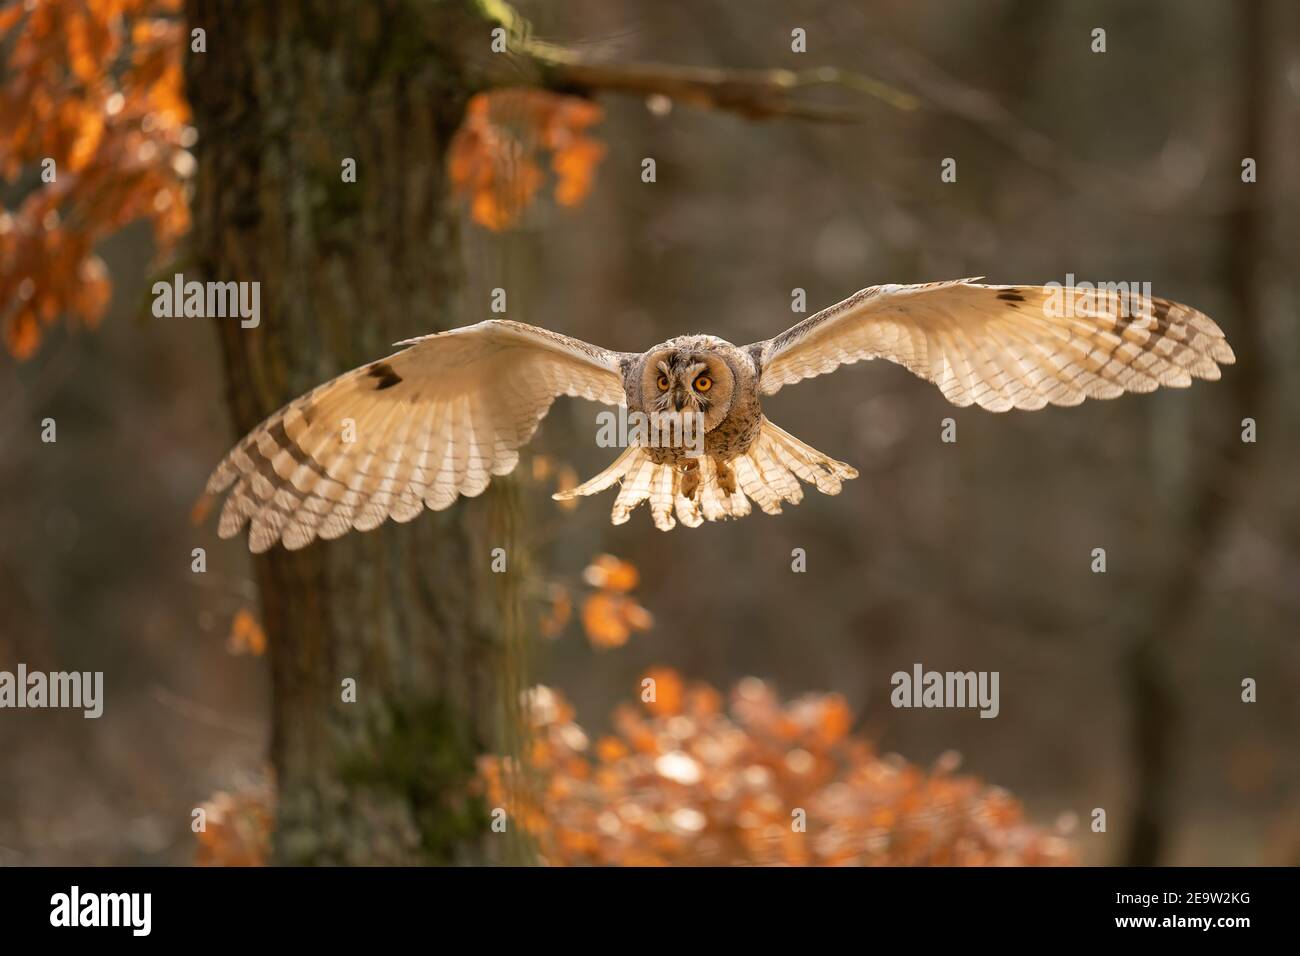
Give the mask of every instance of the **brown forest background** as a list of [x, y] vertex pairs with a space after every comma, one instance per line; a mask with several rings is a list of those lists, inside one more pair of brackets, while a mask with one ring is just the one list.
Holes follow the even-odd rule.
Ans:
[[[1300, 650], [1300, 502], [1295, 493], [1300, 396], [1297, 164], [1300, 153], [1300, 12], [1283, 3], [781, 2], [654, 4], [629, 0], [519, 3], [538, 35], [600, 58], [750, 68], [834, 65], [864, 72], [917, 96], [923, 108], [908, 111], [850, 90], [824, 91], [830, 103], [861, 113], [862, 122], [752, 121], [729, 113], [606, 96], [581, 134], [598, 142], [582, 202], [545, 188], [506, 233], [467, 220], [463, 323], [486, 319], [492, 288], [508, 289], [508, 316], [628, 351], [695, 329], [742, 344], [792, 325], [791, 289], [805, 288], [811, 312], [870, 284], [987, 275], [990, 282], [1142, 281], [1217, 318], [1240, 356], [1221, 383], [1029, 414], [957, 409], [901, 369], [875, 362], [786, 390], [766, 404], [777, 424], [862, 472], [837, 499], [813, 495], [781, 516], [659, 534], [642, 512], [621, 529], [609, 526], [607, 495], [563, 512], [549, 498], [561, 470], [590, 476], [611, 456], [591, 443], [596, 405], [562, 399], [542, 427], [517, 482], [531, 560], [527, 607], [546, 617], [562, 592], [579, 612], [536, 639], [529, 678], [559, 690], [592, 740], [619, 729], [614, 714], [656, 666], [725, 692], [752, 675], [783, 696], [840, 694], [856, 737], [926, 768], [961, 753], [963, 770], [1010, 790], [1042, 824], [1075, 815], [1074, 848], [1085, 863], [1123, 862], [1140, 804], [1158, 794], [1161, 863], [1300, 863]], [[30, 361], [0, 360], [0, 668], [105, 670], [108, 702], [98, 722], [74, 712], [0, 712], [0, 863], [187, 863], [196, 858], [190, 811], [218, 791], [241, 792], [264, 782], [269, 718], [266, 665], [257, 653], [257, 598], [243, 541], [217, 542], [212, 520], [195, 527], [190, 513], [210, 469], [233, 440], [211, 324], [149, 315], [156, 236], [138, 222], [101, 245], [114, 293], [99, 328], [51, 324]], [[888, 675], [920, 661], [929, 669], [1001, 671], [1001, 715], [892, 709]], [[584, 568], [607, 552], [638, 569], [636, 631], [618, 648], [583, 616]], [[14, 210], [39, 184], [33, 171], [0, 187], [4, 208]], [[1243, 143], [1258, 147], [1259, 183], [1241, 184]], [[1108, 833], [1087, 832], [1092, 807], [1108, 809]], [[37, 440], [44, 416], [58, 420], [57, 445]], [[1238, 442], [1244, 415], [1258, 420], [1258, 443]], [[1242, 678], [1259, 681], [1259, 704], [1240, 703]], [[940, 419], [957, 419], [958, 443], [939, 442]], [[190, 573], [193, 547], [208, 549], [208, 573]], [[790, 52], [791, 28], [807, 30], [809, 53]], [[1107, 574], [1089, 572], [1094, 547], [1107, 549]], [[790, 573], [794, 547], [807, 549], [808, 573]], [[939, 181], [943, 158], [957, 158], [957, 183]], [[1090, 31], [1106, 28], [1108, 52], [1092, 54]], [[642, 158], [656, 158], [657, 183], [641, 182]]]

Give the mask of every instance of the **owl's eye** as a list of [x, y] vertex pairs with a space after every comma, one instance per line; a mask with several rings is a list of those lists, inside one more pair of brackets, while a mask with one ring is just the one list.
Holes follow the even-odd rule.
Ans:
[[668, 378], [665, 374], [660, 374], [657, 379], [657, 385], [660, 391], [667, 391], [670, 383]]
[[698, 376], [694, 383], [694, 388], [701, 393], [706, 392], [711, 388], [713, 383], [711, 378], [706, 374]]

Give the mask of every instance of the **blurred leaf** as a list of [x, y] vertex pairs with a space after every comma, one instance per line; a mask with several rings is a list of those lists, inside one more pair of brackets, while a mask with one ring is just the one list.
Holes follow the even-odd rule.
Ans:
[[449, 168], [453, 191], [468, 203], [472, 221], [496, 232], [515, 226], [544, 184], [541, 156], [549, 151], [555, 179], [554, 197], [561, 206], [576, 206], [587, 196], [594, 182], [595, 171], [605, 153], [605, 146], [583, 132], [604, 116], [600, 106], [587, 100], [536, 89], [513, 88], [476, 94], [470, 101], [449, 151]]
[[273, 798], [270, 786], [260, 782], [232, 792], [218, 791], [200, 806], [204, 813], [204, 829], [195, 833], [197, 844], [196, 863], [201, 866], [264, 866], [268, 861], [270, 853]]
[[9, 316], [5, 328], [5, 338], [6, 346], [12, 355], [19, 359], [26, 359], [35, 353], [40, 341], [40, 329], [38, 320], [30, 309], [21, 308]]
[[582, 608], [582, 620], [584, 629], [592, 644], [599, 647], [614, 647], [623, 645], [630, 635], [631, 629], [621, 609], [621, 596], [600, 592], [589, 596], [585, 599]]
[[602, 554], [594, 558], [584, 571], [584, 580], [592, 587], [624, 592], [634, 589], [639, 582], [639, 574], [635, 566], [608, 554]]
[[236, 655], [247, 654], [259, 656], [264, 655], [267, 645], [267, 638], [260, 624], [249, 609], [241, 609], [234, 617], [227, 643], [228, 652]]
[[679, 674], [674, 670], [667, 668], [653, 668], [645, 675], [647, 679], [653, 680], [654, 698], [645, 702], [647, 708], [653, 715], [666, 716], [681, 713], [683, 706], [685, 686]]

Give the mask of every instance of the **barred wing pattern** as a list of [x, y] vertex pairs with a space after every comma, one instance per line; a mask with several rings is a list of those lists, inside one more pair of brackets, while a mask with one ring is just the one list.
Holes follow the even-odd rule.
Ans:
[[778, 336], [747, 348], [760, 364], [762, 394], [774, 394], [785, 385], [834, 370], [841, 365], [876, 358], [888, 359], [938, 386], [949, 401], [963, 407], [973, 403], [993, 411], [1079, 404], [1086, 398], [1113, 398], [1125, 392], [1149, 392], [1160, 386], [1185, 387], [1195, 378], [1218, 380], [1221, 365], [1234, 363], [1234, 355], [1217, 324], [1200, 312], [1177, 302], [1131, 294], [1124, 290], [984, 285], [968, 279], [917, 285], [885, 285], [868, 288], [798, 324]]
[[619, 368], [621, 354], [597, 348], [579, 340], [517, 322], [492, 320], [402, 343], [406, 349], [345, 374], [296, 399], [257, 427], [230, 452], [210, 477], [206, 490], [213, 495], [231, 489], [219, 521], [219, 536], [230, 538], [251, 522], [249, 549], [262, 553], [279, 540], [289, 549], [301, 548], [316, 538], [332, 539], [352, 530], [370, 530], [390, 518], [405, 523], [425, 509], [444, 510], [458, 497], [482, 494], [493, 475], [509, 474], [556, 397], [566, 394], [617, 405], [625, 399]]

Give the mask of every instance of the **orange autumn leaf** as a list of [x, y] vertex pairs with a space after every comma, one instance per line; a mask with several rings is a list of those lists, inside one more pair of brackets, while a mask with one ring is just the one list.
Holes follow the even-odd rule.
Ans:
[[653, 619], [649, 612], [626, 595], [608, 591], [601, 591], [587, 597], [584, 601], [582, 611], [583, 626], [592, 644], [598, 647], [614, 647], [624, 645], [634, 630], [647, 630], [653, 625]]
[[544, 117], [541, 133], [545, 144], [549, 149], [560, 150], [581, 137], [583, 131], [588, 127], [596, 124], [603, 119], [603, 110], [597, 102], [581, 97], [557, 95], [541, 90], [519, 91], [530, 97], [538, 110]]
[[27, 359], [34, 354], [39, 344], [41, 335], [38, 320], [30, 309], [23, 309], [10, 315], [5, 326], [5, 343], [11, 354], [18, 359]]
[[86, 168], [95, 155], [105, 130], [104, 118], [99, 112], [92, 110], [83, 110], [76, 119], [76, 135], [68, 151], [68, 169], [72, 172], [79, 172]]
[[692, 687], [686, 697], [683, 710], [696, 717], [707, 717], [720, 713], [723, 706], [723, 695], [714, 688], [703, 684], [699, 684]]
[[265, 652], [267, 644], [265, 633], [252, 613], [246, 609], [241, 609], [234, 617], [227, 643], [227, 650], [234, 655], [249, 654], [260, 657]]
[[480, 93], [471, 99], [449, 150], [448, 166], [453, 192], [468, 203], [471, 220], [496, 232], [514, 226], [535, 200], [545, 181], [541, 162], [545, 153], [551, 154], [550, 168], [555, 177], [554, 197], [561, 206], [576, 206], [591, 191], [596, 169], [605, 153], [605, 146], [584, 132], [604, 116], [600, 106], [587, 100], [540, 90], [519, 88]]
[[603, 737], [597, 742], [596, 753], [599, 759], [605, 762], [613, 762], [621, 759], [628, 754], [629, 750], [624, 742], [614, 737]]
[[555, 196], [557, 202], [565, 206], [576, 206], [588, 195], [594, 182], [595, 172], [606, 151], [604, 144], [583, 137], [553, 154], [552, 167], [557, 177]]
[[524, 211], [531, 203], [543, 180], [543, 174], [537, 166], [529, 161], [510, 168], [509, 173], [503, 172], [477, 180], [473, 188], [470, 210], [474, 221], [494, 231], [501, 231], [515, 224]]
[[18, 0], [10, 0], [0, 11], [0, 37], [10, 30], [24, 14], [24, 4]]
[[260, 780], [233, 791], [218, 791], [202, 804], [202, 827], [195, 832], [197, 844], [196, 863], [201, 866], [264, 866], [268, 861], [271, 849], [271, 830], [274, 798], [269, 784]]
[[593, 559], [584, 571], [584, 580], [592, 587], [622, 592], [632, 591], [639, 582], [639, 573], [635, 566], [608, 554], [600, 554]]
[[654, 694], [652, 698], [644, 701], [647, 710], [657, 716], [667, 716], [681, 713], [683, 704], [685, 685], [677, 671], [666, 668], [654, 668], [647, 672], [645, 678], [653, 681]]
[[852, 722], [852, 715], [847, 702], [842, 696], [831, 694], [821, 699], [807, 716], [813, 732], [821, 743], [828, 745], [839, 741], [849, 732]]
[[599, 647], [614, 647], [624, 645], [630, 636], [631, 628], [621, 608], [622, 598], [617, 595], [601, 592], [589, 596], [584, 600], [582, 608], [582, 620], [584, 629], [592, 644]]

